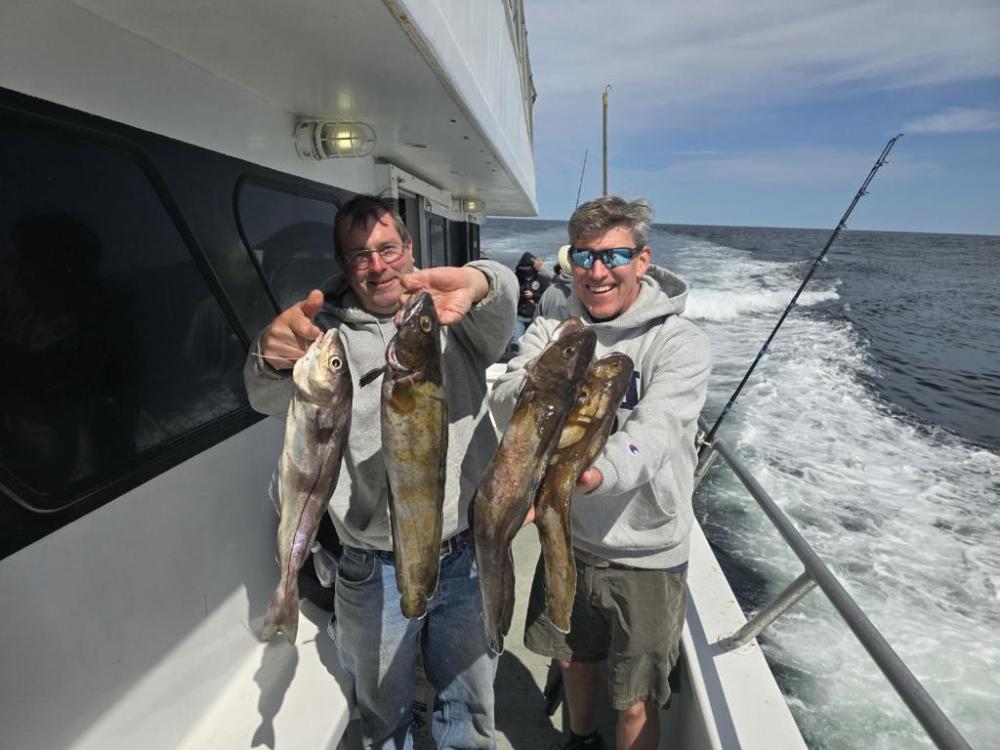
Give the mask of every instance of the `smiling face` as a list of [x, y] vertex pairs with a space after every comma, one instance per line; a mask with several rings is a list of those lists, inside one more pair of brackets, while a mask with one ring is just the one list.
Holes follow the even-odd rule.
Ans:
[[[377, 218], [371, 217], [365, 222], [354, 227], [344, 226], [339, 228], [342, 233], [339, 245], [343, 250], [342, 262], [345, 275], [364, 308], [370, 312], [382, 315], [392, 315], [401, 308], [400, 297], [403, 291], [400, 278], [413, 271], [412, 241], [403, 241], [390, 214], [382, 213]], [[404, 251], [398, 259], [387, 263], [376, 251], [390, 245], [402, 245]], [[352, 262], [353, 256], [370, 251], [370, 264], [364, 269], [356, 268]]]
[[[587, 270], [572, 264], [573, 290], [592, 318], [596, 320], [608, 320], [620, 316], [639, 296], [641, 278], [649, 267], [651, 251], [648, 246], [644, 246], [642, 251], [626, 265], [611, 269], [607, 268], [600, 260], [595, 260], [591, 268]], [[602, 250], [623, 247], [634, 247], [636, 243], [631, 228], [624, 226], [615, 226], [601, 233], [584, 234], [577, 237], [574, 247], [595, 250]]]

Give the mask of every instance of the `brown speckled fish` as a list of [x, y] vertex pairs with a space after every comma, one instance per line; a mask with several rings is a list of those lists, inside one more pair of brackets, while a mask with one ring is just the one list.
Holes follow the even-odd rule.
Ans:
[[510, 422], [492, 459], [485, 471], [473, 501], [475, 546], [483, 603], [485, 632], [489, 643], [495, 651], [502, 652], [504, 637], [509, 630], [514, 604], [514, 571], [510, 543], [523, 524], [571, 406], [582, 383], [593, 355], [596, 339], [593, 330], [584, 326], [578, 318], [572, 318], [560, 324], [548, 345], [525, 370], [524, 382]]
[[297, 575], [315, 538], [322, 515], [327, 512], [328, 502], [338, 477], [344, 449], [350, 429], [353, 389], [350, 372], [343, 344], [336, 330], [332, 328], [315, 340], [293, 368], [294, 390], [287, 415], [284, 445], [280, 461], [279, 478], [280, 517], [277, 536], [277, 556], [282, 575], [267, 608], [262, 637], [269, 640], [280, 630], [292, 644], [297, 634], [299, 603]]
[[576, 570], [573, 552], [570, 521], [571, 497], [580, 476], [593, 462], [604, 446], [617, 411], [629, 384], [633, 368], [632, 360], [625, 354], [614, 353], [593, 363], [562, 430], [557, 448], [551, 459], [536, 498], [536, 520], [541, 544], [544, 572], [546, 613], [557, 630], [568, 633], [576, 583]]
[[428, 600], [436, 590], [439, 575], [447, 446], [448, 411], [444, 388], [439, 324], [431, 296], [424, 291], [409, 298], [403, 309], [398, 330], [387, 350], [381, 402], [382, 443], [390, 490], [390, 513], [396, 574], [402, 613], [409, 618], [420, 618], [426, 613]]

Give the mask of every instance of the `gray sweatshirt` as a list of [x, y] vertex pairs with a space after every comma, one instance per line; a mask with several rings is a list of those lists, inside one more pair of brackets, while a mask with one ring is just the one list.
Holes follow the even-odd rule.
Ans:
[[[476, 261], [467, 264], [487, 274], [490, 291], [460, 322], [441, 330], [445, 385], [449, 409], [448, 451], [442, 540], [468, 528], [468, 507], [480, 478], [498, 443], [488, 416], [485, 369], [503, 354], [513, 327], [519, 285], [511, 271], [495, 261]], [[361, 308], [354, 293], [341, 277], [335, 277], [322, 287], [327, 297], [324, 306], [314, 319], [319, 329], [337, 328], [343, 339], [354, 383], [351, 435], [346, 448], [339, 478], [330, 500], [329, 511], [342, 542], [357, 548], [392, 550], [386, 471], [383, 458], [380, 420], [381, 380], [361, 388], [357, 382], [362, 375], [385, 365], [385, 350], [397, 330], [392, 316], [377, 316]], [[276, 371], [259, 358], [259, 338], [243, 369], [250, 404], [258, 411], [284, 420], [292, 392], [291, 370]]]
[[506, 373], [498, 379], [489, 398], [494, 417], [501, 429], [509, 422], [523, 379], [523, 368], [541, 351], [562, 319], [578, 316], [597, 332], [596, 358], [616, 351], [630, 355], [635, 365], [633, 378], [605, 447], [593, 465], [603, 476], [602, 484], [592, 493], [575, 497], [572, 502], [573, 546], [591, 556], [636, 568], [668, 568], [687, 562], [693, 514], [691, 502], [696, 455], [695, 442], [697, 419], [705, 400], [711, 363], [708, 339], [695, 325], [682, 316], [688, 289], [684, 280], [660, 267], [650, 266], [641, 283], [639, 296], [627, 310], [612, 321], [593, 321], [574, 294], [554, 306], [549, 317], [537, 317], [521, 339], [521, 354], [509, 362]]

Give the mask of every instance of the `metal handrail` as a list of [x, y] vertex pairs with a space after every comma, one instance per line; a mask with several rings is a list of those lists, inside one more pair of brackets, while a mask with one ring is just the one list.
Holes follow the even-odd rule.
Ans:
[[721, 455], [762, 509], [806, 569], [774, 602], [763, 610], [737, 633], [720, 640], [720, 646], [726, 649], [737, 647], [761, 631], [814, 587], [818, 587], [833, 605], [928, 735], [939, 748], [971, 750], [970, 745], [830, 570], [775, 502], [721, 439], [716, 438], [702, 453], [701, 465], [707, 468], [698, 472], [699, 478], [703, 477], [716, 454]]

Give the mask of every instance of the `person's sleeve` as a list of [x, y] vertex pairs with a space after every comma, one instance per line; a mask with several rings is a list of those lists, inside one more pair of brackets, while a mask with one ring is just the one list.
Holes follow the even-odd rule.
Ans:
[[535, 313], [536, 317], [554, 317], [561, 302], [565, 301], [565, 296], [559, 288], [554, 285], [550, 285], [542, 294], [537, 304]]
[[707, 337], [695, 325], [685, 322], [684, 328], [666, 340], [654, 360], [654, 368], [647, 383], [641, 384], [642, 397], [616, 433], [610, 436], [600, 456], [592, 465], [602, 473], [602, 484], [590, 494], [596, 497], [607, 495], [621, 495], [650, 482], [656, 474], [682, 450], [692, 450], [683, 442], [690, 439], [692, 423], [696, 423], [706, 398], [708, 380], [711, 369], [711, 355]]
[[518, 293], [518, 283], [512, 271], [496, 261], [478, 260], [466, 264], [486, 274], [489, 285], [489, 292], [454, 326], [488, 364], [497, 361], [504, 352], [510, 339], [514, 325]]
[[536, 318], [529, 326], [520, 340], [519, 354], [508, 362], [506, 372], [497, 379], [492, 388], [489, 398], [490, 409], [497, 427], [502, 433], [509, 423], [524, 381], [525, 367], [535, 359], [549, 341], [558, 321], [540, 318]]
[[264, 360], [260, 353], [261, 335], [258, 335], [252, 344], [244, 368], [244, 382], [249, 402], [252, 408], [261, 413], [282, 419], [286, 417], [293, 390], [292, 369], [281, 371], [275, 369]]

